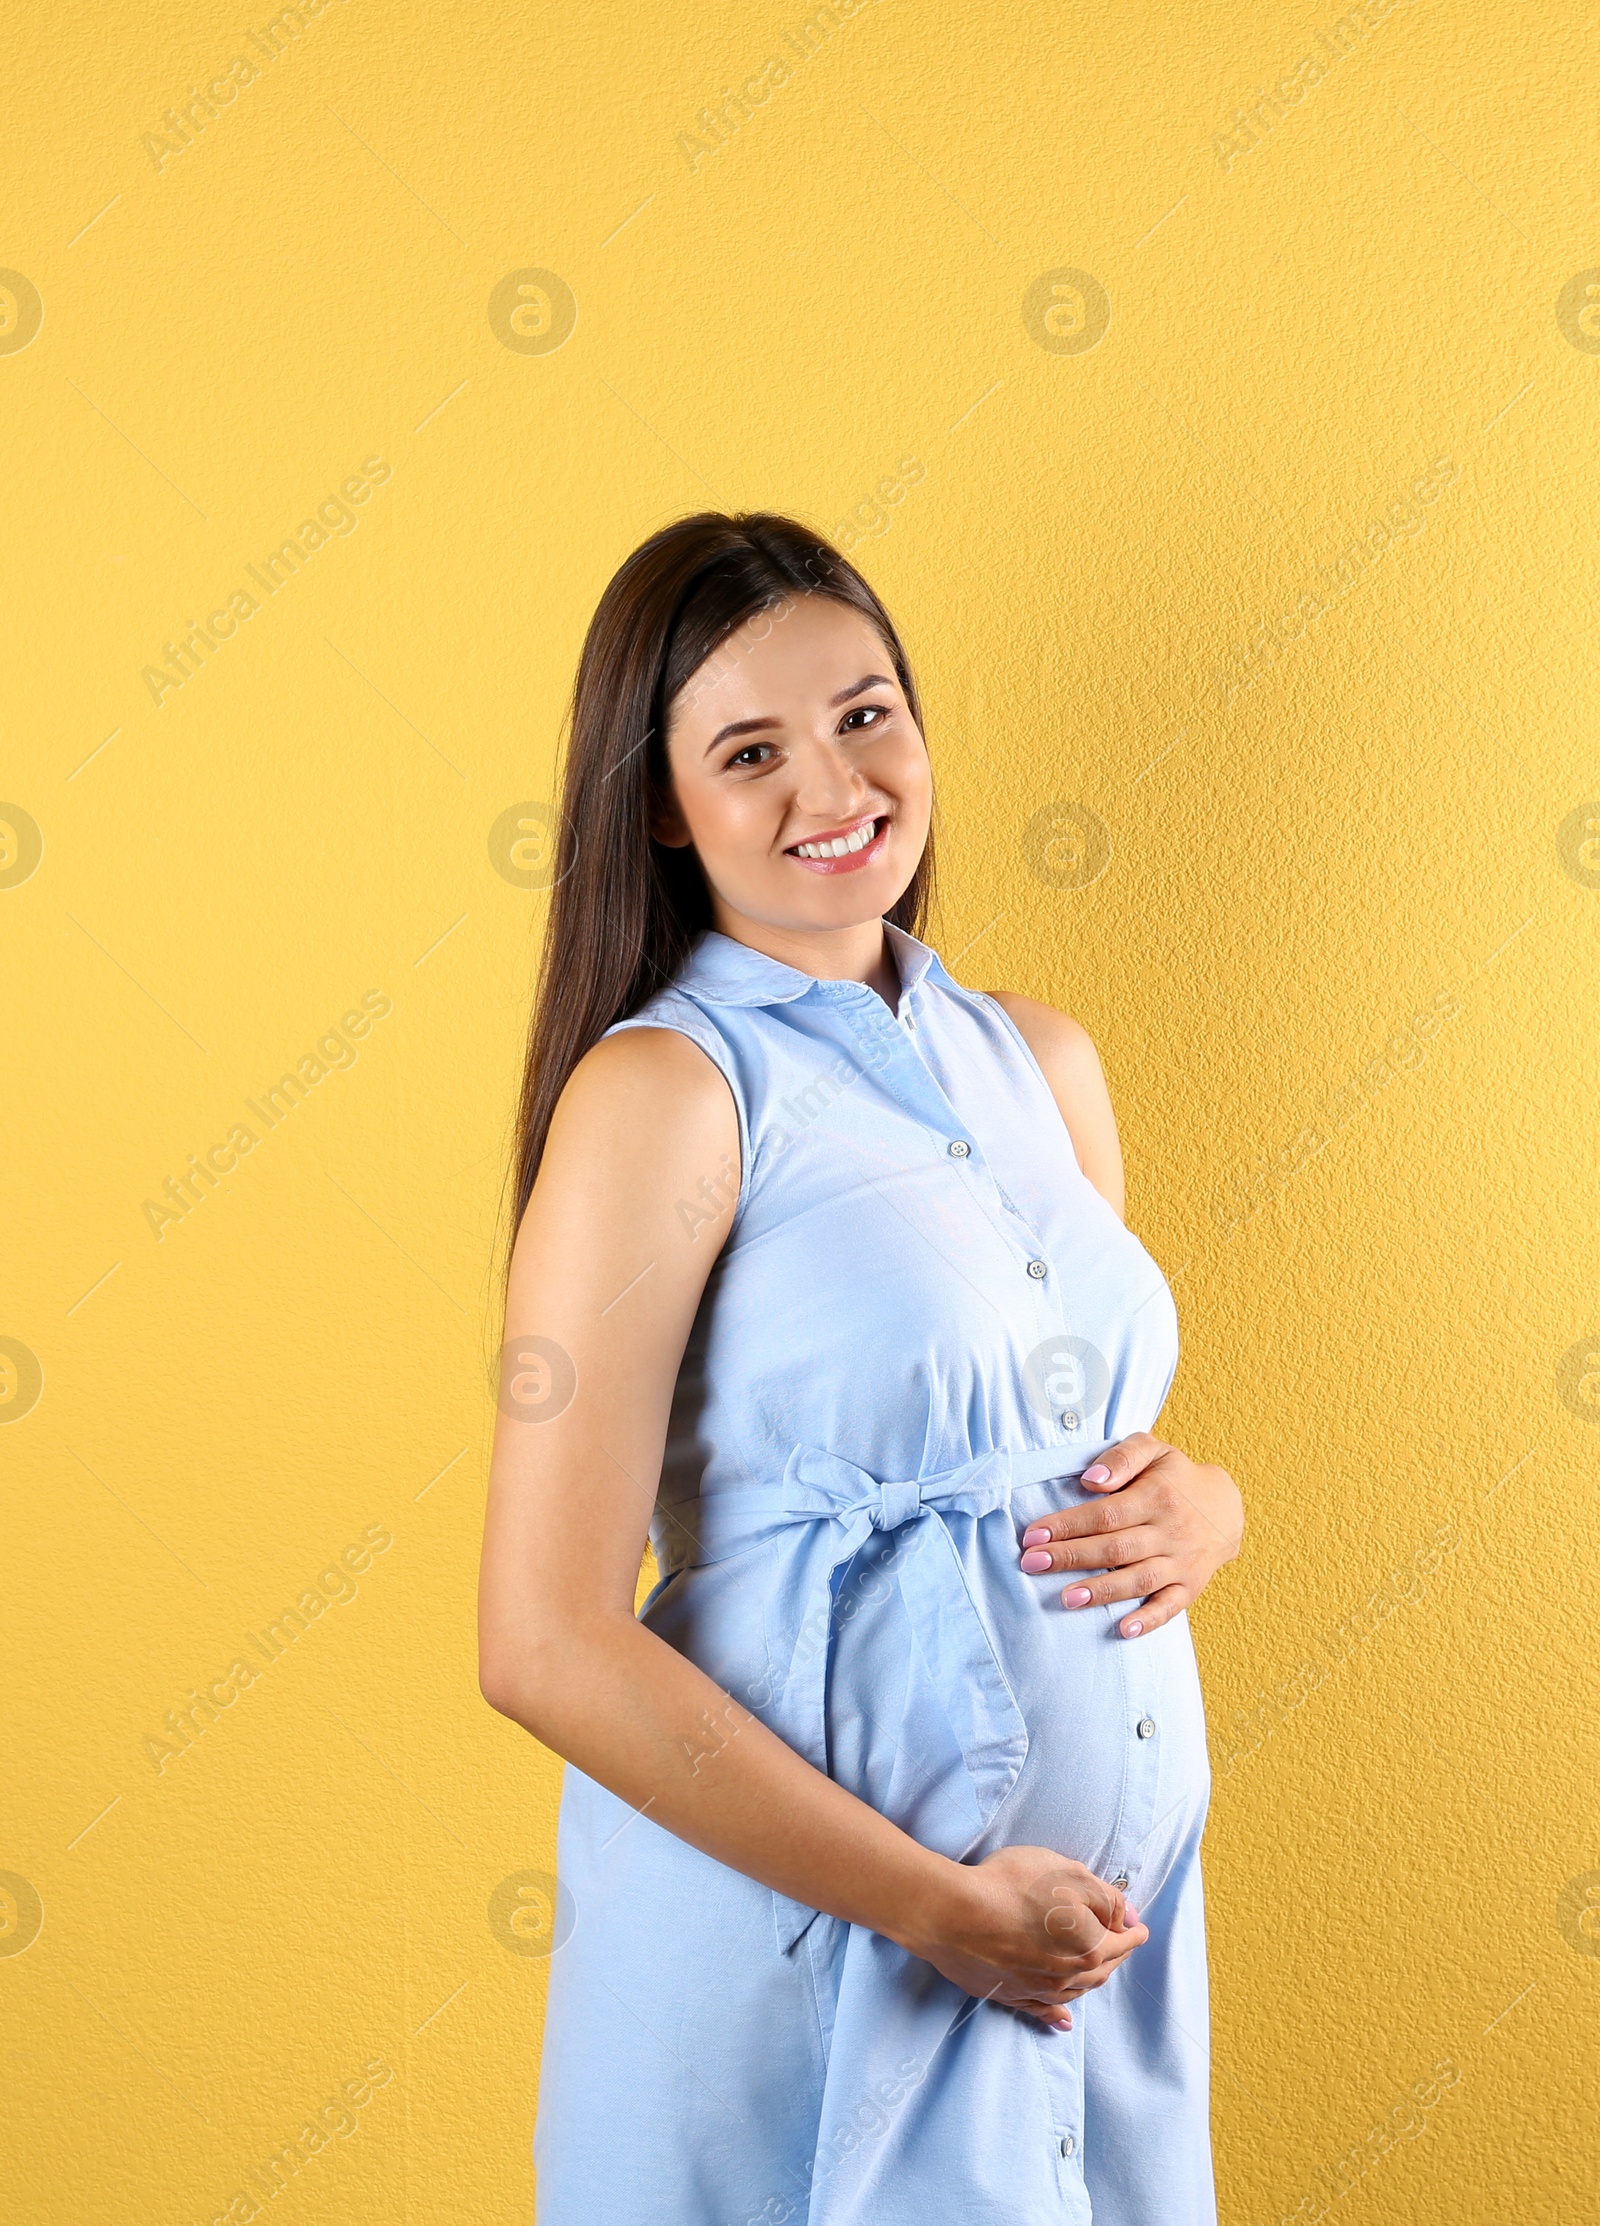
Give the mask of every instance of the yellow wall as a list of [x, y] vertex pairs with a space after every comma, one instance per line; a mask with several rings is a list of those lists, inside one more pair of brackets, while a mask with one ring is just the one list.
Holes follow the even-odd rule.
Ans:
[[[1217, 1773], [1209, 1855], [1219, 2184], [1229, 2226], [1317, 2216], [1474, 2226], [1579, 2219], [1594, 2153], [1580, 2042], [1600, 1974], [1592, 1659], [1600, 1316], [1594, 1272], [1600, 809], [1593, 709], [1599, 67], [1591, 9], [1052, 6], [868, 0], [806, 43], [803, 7], [399, 10], [328, 0], [270, 60], [226, 11], [123, 3], [13, 24], [1, 260], [33, 287], [0, 298], [9, 592], [3, 981], [16, 1139], [3, 1160], [7, 1797], [0, 1832], [0, 2006], [15, 2037], [0, 2101], [30, 2220], [211, 2221], [285, 2143], [301, 2160], [275, 2218], [525, 2221], [558, 1767], [478, 1698], [472, 1616], [491, 1401], [493, 1245], [531, 965], [547, 898], [510, 878], [507, 821], [550, 799], [558, 717], [601, 586], [643, 535], [693, 507], [777, 507], [849, 537], [918, 661], [941, 792], [946, 897], [934, 937], [960, 977], [1061, 1002], [1099, 1042], [1125, 1136], [1132, 1222], [1175, 1282], [1185, 1354], [1164, 1429], [1242, 1480], [1249, 1544], [1196, 1614]], [[355, 1011], [367, 1033], [274, 1129], [248, 1108]], [[363, 499], [274, 594], [248, 572], [352, 477]], [[241, 588], [261, 603], [179, 687], [143, 675]], [[255, 1147], [173, 1220], [145, 1204], [242, 1122]], [[252, 1639], [322, 1581], [317, 1615], [268, 1667]], [[231, 1696], [187, 1751], [154, 1744], [206, 1688]], [[747, 80], [757, 106], [716, 145], [698, 114]], [[1282, 114], [1249, 143], [1235, 113], [1279, 84]], [[214, 87], [186, 145], [162, 114]], [[350, 2082], [341, 2134], [300, 2130]]]

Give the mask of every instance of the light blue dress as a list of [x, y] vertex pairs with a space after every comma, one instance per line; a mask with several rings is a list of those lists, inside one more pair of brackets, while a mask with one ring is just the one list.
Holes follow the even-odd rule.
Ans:
[[[970, 1996], [884, 1937], [793, 1902], [700, 1852], [568, 1766], [556, 1857], [572, 1928], [553, 1956], [534, 2152], [540, 2226], [1044, 2226], [1213, 2226], [1207, 1986], [1199, 1847], [1211, 1787], [1201, 1697], [1187, 1617], [1129, 1641], [1115, 1627], [1132, 1607], [1064, 1609], [1061, 1577], [1019, 1571], [1020, 1532], [1043, 1512], [1098, 1497], [1075, 1480], [1109, 1444], [1156, 1423], [1178, 1363], [1176, 1309], [1161, 1270], [1078, 1168], [1066, 1126], [1030, 1049], [996, 1001], [956, 984], [931, 946], [885, 923], [902, 984], [898, 1013], [864, 983], [816, 979], [715, 931], [702, 935], [674, 984], [617, 1027], [666, 1026], [691, 1036], [727, 1076], [739, 1113], [741, 1175], [731, 1233], [710, 1275], [680, 1370], [651, 1537], [662, 1573], [641, 1618], [804, 1756], [924, 1844], [960, 1860], [1019, 1843], [1049, 1846], [1126, 1885], [1151, 1936], [1103, 1987], [1077, 1999], [1067, 2034]], [[683, 1243], [711, 1244], [717, 1171], [679, 1207]], [[692, 1759], [711, 1772], [737, 1734], [738, 1713], [706, 1721]]]

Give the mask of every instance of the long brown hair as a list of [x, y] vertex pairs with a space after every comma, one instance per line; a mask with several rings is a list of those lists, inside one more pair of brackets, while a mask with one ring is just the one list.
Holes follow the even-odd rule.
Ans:
[[[778, 514], [701, 512], [673, 522], [644, 541], [611, 577], [588, 628], [575, 679], [556, 824], [555, 877], [537, 984], [518, 1117], [507, 1259], [537, 1174], [555, 1105], [575, 1066], [614, 1021], [629, 1016], [677, 975], [699, 934], [713, 924], [709, 894], [694, 846], [666, 847], [650, 835], [652, 805], [671, 790], [664, 731], [671, 701], [729, 634], [760, 612], [797, 595], [825, 595], [863, 614], [878, 631], [919, 731], [923, 721], [915, 680], [897, 630], [873, 589], [840, 552], [801, 524]], [[909, 886], [885, 917], [921, 936], [934, 894], [932, 829]]]

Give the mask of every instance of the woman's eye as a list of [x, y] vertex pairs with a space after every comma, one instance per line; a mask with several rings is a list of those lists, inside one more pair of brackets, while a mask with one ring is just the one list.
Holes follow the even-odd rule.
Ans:
[[[863, 704], [848, 711], [841, 722], [842, 731], [869, 732], [892, 715], [893, 706], [880, 704]], [[764, 741], [746, 745], [728, 758], [725, 769], [746, 769], [766, 762], [776, 746]], [[851, 720], [870, 720], [870, 725], [850, 727]]]

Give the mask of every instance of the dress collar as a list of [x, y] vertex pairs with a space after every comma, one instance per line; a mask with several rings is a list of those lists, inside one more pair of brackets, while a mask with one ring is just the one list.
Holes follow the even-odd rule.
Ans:
[[[867, 988], [865, 983], [815, 978], [715, 929], [703, 931], [674, 984], [704, 1002], [742, 1006], [763, 1006], [790, 1002], [814, 990], [836, 994]], [[885, 918], [884, 928], [900, 979], [902, 998], [911, 994], [930, 976], [961, 994], [968, 994], [948, 975], [935, 949]]]

